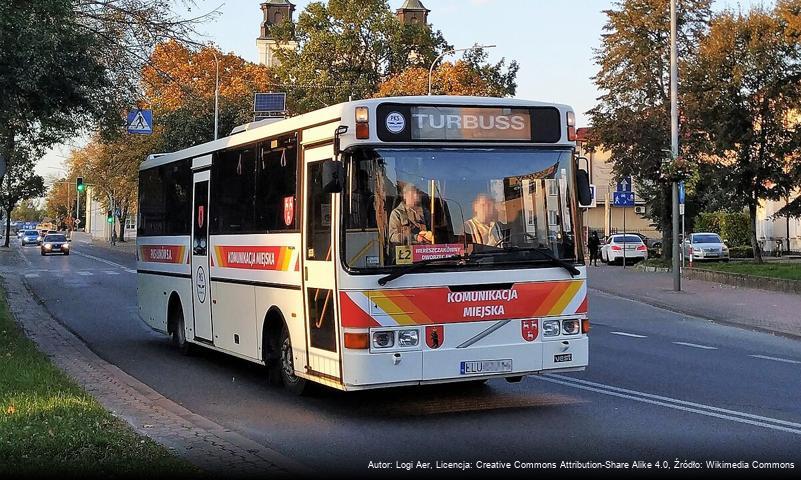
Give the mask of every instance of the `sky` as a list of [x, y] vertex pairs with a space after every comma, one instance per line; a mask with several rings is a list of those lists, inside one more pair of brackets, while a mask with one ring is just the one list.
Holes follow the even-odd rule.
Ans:
[[[519, 62], [517, 98], [569, 104], [575, 109], [578, 126], [589, 126], [586, 112], [594, 106], [598, 93], [591, 79], [598, 69], [593, 61], [593, 50], [598, 47], [605, 18], [603, 11], [612, 7], [613, 0], [421, 0], [430, 11], [429, 23], [442, 32], [446, 40], [456, 48], [464, 48], [476, 44], [493, 44], [497, 47], [487, 50], [493, 63], [503, 58]], [[200, 26], [198, 30], [203, 36], [202, 41], [215, 43], [221, 50], [234, 53], [252, 62], [257, 61], [256, 41], [262, 16], [259, 6], [262, 0], [196, 0], [192, 10], [176, 9], [187, 16], [195, 16], [217, 10], [217, 18]], [[73, 146], [83, 142], [77, 140], [55, 147], [37, 166], [37, 173], [47, 178], [62, 174], [64, 160]], [[714, 10], [729, 8], [746, 10], [752, 5], [773, 5], [770, 0], [714, 0]], [[296, 5], [295, 18], [312, 0], [291, 0]], [[392, 10], [398, 9], [404, 0], [388, 0]]]

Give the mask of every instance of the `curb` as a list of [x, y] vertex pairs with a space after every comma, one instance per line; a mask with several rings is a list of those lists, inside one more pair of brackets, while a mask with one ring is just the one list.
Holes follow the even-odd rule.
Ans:
[[694, 267], [685, 269], [687, 278], [747, 288], [751, 288], [784, 293], [801, 294], [801, 281], [777, 278], [759, 276], [713, 270], [709, 270], [701, 268]]
[[293, 475], [310, 476], [313, 472], [309, 468], [265, 446], [228, 429], [179, 405], [95, 354], [86, 344], [48, 313], [42, 303], [27, 286], [19, 275], [4, 272], [0, 275], [5, 286], [9, 308], [24, 332], [51, 361], [96, 399], [105, 408], [128, 423], [134, 431], [170, 449], [173, 453], [206, 472], [227, 477], [247, 478], [268, 475], [282, 477]]

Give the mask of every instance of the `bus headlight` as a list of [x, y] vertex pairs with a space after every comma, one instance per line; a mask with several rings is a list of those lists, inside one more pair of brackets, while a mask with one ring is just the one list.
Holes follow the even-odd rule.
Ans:
[[374, 348], [390, 348], [394, 346], [394, 331], [377, 331], [373, 332], [372, 341]]
[[544, 320], [543, 323], [543, 336], [547, 337], [558, 336], [560, 332], [560, 320]]
[[578, 334], [580, 331], [580, 321], [577, 319], [569, 319], [567, 320], [563, 320], [562, 325], [562, 330], [564, 334], [571, 335]]
[[398, 335], [398, 345], [401, 347], [410, 347], [417, 346], [419, 342], [419, 335], [418, 330], [401, 330]]

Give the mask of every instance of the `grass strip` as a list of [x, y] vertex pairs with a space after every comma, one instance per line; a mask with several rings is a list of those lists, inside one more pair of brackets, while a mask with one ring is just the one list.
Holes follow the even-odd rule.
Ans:
[[750, 261], [736, 262], [733, 261], [729, 263], [698, 263], [694, 266], [700, 269], [714, 270], [723, 272], [743, 274], [752, 276], [796, 280], [801, 280], [801, 263], [781, 263], [773, 262], [761, 264], [756, 264]]
[[0, 287], [0, 477], [13, 478], [17, 476], [63, 476], [142, 477], [168, 473], [172, 477], [198, 476], [201, 471], [171, 454], [169, 450], [147, 438], [138, 435], [123, 421], [115, 417], [50, 362], [22, 332], [9, 311], [4, 291]]

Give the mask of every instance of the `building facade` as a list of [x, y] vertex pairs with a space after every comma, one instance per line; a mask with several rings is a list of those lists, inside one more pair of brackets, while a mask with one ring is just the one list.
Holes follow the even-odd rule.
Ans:
[[260, 35], [257, 39], [258, 59], [258, 63], [268, 67], [272, 67], [278, 64], [278, 60], [275, 54], [279, 49], [294, 49], [297, 45], [295, 41], [284, 42], [280, 42], [273, 38], [270, 33], [270, 27], [274, 25], [279, 25], [285, 22], [293, 23], [293, 13], [296, 7], [292, 3], [286, 0], [268, 0], [261, 4], [261, 8], [263, 16], [260, 29]]
[[757, 211], [756, 229], [757, 233], [757, 240], [762, 246], [762, 250], [772, 254], [777, 252], [777, 250], [799, 252], [801, 251], [801, 218], [790, 218], [776, 215], [782, 208], [799, 196], [801, 192], [797, 191], [787, 199], [772, 201], [762, 201]]
[[595, 190], [594, 206], [584, 209], [583, 220], [585, 226], [590, 232], [596, 231], [601, 237], [620, 232], [640, 233], [651, 239], [661, 238], [661, 233], [651, 220], [645, 217], [646, 211], [645, 199], [637, 196], [636, 178], [632, 187], [635, 197], [635, 207], [620, 207], [612, 206], [617, 183], [613, 170], [613, 165], [610, 159], [611, 153], [600, 147], [588, 148], [588, 136], [591, 128], [578, 128], [577, 133], [577, 152], [579, 156], [587, 159], [586, 165], [582, 160], [580, 167], [588, 169], [591, 184]]

